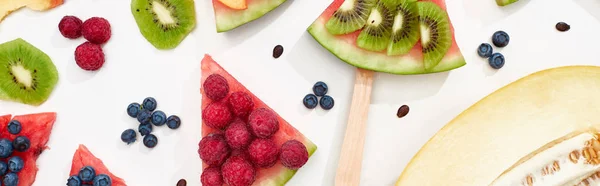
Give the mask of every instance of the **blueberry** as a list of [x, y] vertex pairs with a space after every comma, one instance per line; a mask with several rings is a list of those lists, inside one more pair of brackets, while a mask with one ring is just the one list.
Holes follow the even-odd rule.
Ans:
[[181, 121], [179, 117], [175, 115], [172, 115], [167, 118], [167, 126], [171, 129], [176, 129], [180, 127], [181, 123]]
[[161, 126], [165, 124], [167, 119], [166, 115], [163, 111], [157, 110], [158, 111], [154, 111], [151, 116], [151, 122], [156, 126]]
[[13, 149], [20, 152], [24, 152], [30, 148], [30, 141], [27, 137], [23, 136], [17, 136], [12, 143]]
[[498, 47], [504, 47], [508, 45], [509, 43], [510, 38], [508, 34], [506, 32], [502, 31], [498, 31], [493, 34], [492, 39], [493, 44]]
[[67, 183], [66, 185], [69, 186], [81, 186], [82, 184], [82, 182], [80, 178], [76, 175], [74, 176], [72, 176], [68, 178]]
[[150, 134], [146, 135], [143, 139], [143, 143], [146, 147], [150, 148], [154, 148], [157, 145], [158, 141], [157, 137], [153, 134]]
[[85, 182], [89, 182], [93, 181], [93, 180], [96, 175], [96, 173], [93, 167], [89, 166], [86, 166], [81, 168], [78, 174], [78, 176], [81, 180], [81, 181]]
[[316, 95], [312, 94], [307, 94], [303, 99], [303, 103], [305, 107], [311, 109], [315, 108], [318, 104], [318, 99]]
[[138, 128], [139, 133], [140, 131], [141, 136], [144, 136], [151, 133], [153, 129], [152, 125], [150, 123], [146, 123], [144, 124], [140, 124]]
[[104, 174], [98, 174], [93, 180], [93, 186], [111, 186], [112, 180], [111, 182], [111, 178], [108, 175]]
[[12, 172], [5, 175], [4, 174], [3, 180], [4, 186], [17, 186], [18, 184], [19, 179], [17, 174]]
[[10, 172], [16, 173], [20, 172], [23, 168], [24, 166], [24, 162], [22, 158], [18, 156], [14, 156], [10, 158], [9, 157], [8, 164], [8, 168]]
[[127, 114], [132, 117], [135, 118], [137, 118], [138, 115], [141, 111], [141, 105], [138, 103], [131, 103], [127, 108]]
[[151, 97], [148, 97], [143, 100], [143, 109], [151, 111], [154, 111], [156, 109], [157, 105], [157, 103], [155, 99]]
[[328, 91], [328, 86], [324, 82], [320, 81], [313, 86], [313, 91], [316, 96], [324, 96]]
[[14, 135], [15, 135], [21, 132], [22, 126], [20, 122], [16, 120], [11, 120], [8, 125], [7, 128], [8, 128], [8, 132]]
[[151, 111], [145, 109], [141, 109], [143, 110], [138, 114], [137, 119], [140, 123], [148, 123], [150, 122], [151, 114], [152, 114]]
[[503, 55], [500, 53], [495, 53], [487, 60], [489, 60], [489, 64], [492, 68], [497, 69], [499, 69], [503, 67], [505, 63], [505, 59]]
[[487, 43], [482, 43], [478, 48], [478, 50], [477, 51], [479, 56], [482, 57], [486, 58], [491, 56], [493, 51], [493, 49], [491, 45]]
[[13, 150], [13, 146], [11, 141], [5, 138], [1, 139], [0, 140], [0, 158], [7, 158], [12, 154]]
[[331, 97], [327, 95], [323, 96], [320, 100], [320, 104], [321, 108], [322, 108], [326, 110], [331, 110], [329, 109], [333, 108], [334, 104], [334, 99]]
[[8, 164], [4, 161], [0, 161], [0, 176], [3, 175], [5, 175], [8, 171]]
[[129, 144], [130, 144], [136, 141], [137, 134], [136, 134], [135, 130], [131, 129], [126, 129], [128, 130], [123, 131], [121, 135], [121, 140], [126, 143]]

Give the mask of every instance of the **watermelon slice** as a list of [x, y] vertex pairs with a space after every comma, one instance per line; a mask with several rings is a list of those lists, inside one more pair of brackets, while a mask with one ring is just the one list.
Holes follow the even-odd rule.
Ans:
[[[415, 44], [411, 51], [403, 55], [387, 55], [386, 51], [369, 51], [358, 47], [356, 41], [362, 29], [356, 31], [348, 34], [338, 35], [331, 34], [326, 28], [326, 24], [333, 14], [342, 4], [345, 0], [335, 0], [308, 29], [308, 32], [324, 47], [340, 59], [345, 62], [357, 67], [370, 70], [395, 74], [423, 74], [447, 71], [461, 67], [466, 64], [465, 60], [454, 38], [454, 29], [451, 22], [449, 23], [452, 36], [452, 44], [448, 51], [443, 58], [437, 65], [430, 69], [426, 69], [424, 65], [421, 43], [420, 41]], [[433, 0], [433, 2], [440, 6], [443, 10], [447, 10], [443, 0]]]
[[505, 6], [511, 4], [512, 4], [518, 1], [519, 0], [496, 0], [497, 5], [501, 6]]
[[[56, 113], [50, 112], [46, 113], [42, 113], [23, 115], [16, 116], [11, 120], [16, 120], [20, 122], [22, 126], [22, 130], [18, 135], [28, 137], [30, 140], [30, 148], [24, 152], [13, 151], [13, 156], [18, 156], [22, 158], [24, 162], [24, 168], [17, 174], [19, 178], [18, 186], [29, 186], [33, 184], [38, 170], [36, 163], [37, 159], [40, 155], [47, 147], [46, 145], [49, 139], [56, 117]], [[2, 130], [0, 137], [10, 139], [11, 141], [15, 139], [17, 135], [13, 135], [5, 131], [11, 118], [11, 115], [5, 115], [0, 117], [0, 127]]]
[[267, 13], [273, 10], [286, 1], [287, 0], [246, 0], [247, 8], [242, 10], [234, 9], [227, 6], [218, 0], [212, 0], [214, 10], [217, 32], [225, 32], [257, 19], [261, 17]]
[[92, 166], [97, 174], [95, 175], [101, 174], [105, 174], [109, 176], [112, 181], [112, 186], [126, 186], [125, 182], [122, 178], [118, 177], [111, 173], [101, 160], [92, 154], [85, 145], [80, 144], [78, 148], [74, 154], [72, 162], [71, 170], [69, 176], [77, 175], [81, 168], [88, 166]]
[[[309, 157], [317, 150], [317, 146], [281, 117], [267, 105], [246, 88], [212, 59], [210, 55], [205, 55], [201, 63], [202, 77], [201, 82], [203, 83], [208, 76], [212, 74], [218, 74], [224, 77], [228, 83], [230, 92], [242, 91], [248, 93], [252, 98], [254, 102], [254, 108], [265, 108], [271, 110], [276, 114], [279, 121], [279, 130], [271, 138], [276, 145], [280, 146], [287, 141], [294, 139], [303, 143], [307, 149]], [[252, 185], [283, 185], [289, 181], [298, 170], [292, 170], [285, 167], [279, 161], [272, 167], [265, 169], [257, 169], [256, 179]], [[202, 135], [203, 137], [217, 130], [209, 127], [203, 122], [202, 127]], [[204, 90], [201, 88], [202, 98], [202, 109], [206, 108], [212, 101], [204, 95]], [[207, 164], [203, 163], [203, 168], [207, 168]], [[226, 96], [223, 100], [227, 100]]]

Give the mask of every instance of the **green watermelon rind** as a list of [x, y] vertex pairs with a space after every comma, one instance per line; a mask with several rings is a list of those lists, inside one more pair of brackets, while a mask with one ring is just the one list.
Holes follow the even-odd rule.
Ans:
[[512, 4], [518, 1], [519, 0], [496, 0], [497, 5], [502, 6], [504, 6]]
[[[291, 180], [291, 178], [295, 175], [298, 170], [286, 169], [284, 169], [286, 170], [281, 172], [277, 175], [272, 175], [269, 179], [269, 181], [261, 182], [261, 184], [255, 184], [258, 186], [282, 186], [284, 185]], [[314, 153], [317, 149], [317, 146], [313, 143], [307, 139], [305, 139], [304, 144], [306, 145], [309, 157], [310, 158]]]
[[[221, 13], [218, 9], [222, 7], [225, 8], [223, 4], [217, 5], [213, 5], [215, 8], [215, 18], [217, 33], [226, 32], [250, 22], [255, 20], [261, 17], [275, 9], [285, 2], [287, 0], [255, 0], [257, 3], [249, 3], [247, 9], [243, 10], [235, 10], [231, 9]], [[217, 2], [213, 1], [213, 3], [221, 3]]]

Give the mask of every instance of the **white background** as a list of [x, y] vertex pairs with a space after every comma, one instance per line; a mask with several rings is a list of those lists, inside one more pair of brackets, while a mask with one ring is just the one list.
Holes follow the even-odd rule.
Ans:
[[[0, 100], [0, 114], [22, 114], [51, 111], [57, 112], [58, 116], [49, 143], [50, 148], [38, 159], [39, 171], [35, 185], [62, 185], [66, 183], [73, 153], [78, 144], [84, 144], [97, 156], [101, 158], [113, 173], [125, 179], [129, 185], [174, 185], [181, 178], [187, 178], [189, 185], [200, 185], [201, 162], [197, 154], [197, 144], [200, 139], [200, 60], [205, 53], [209, 53], [226, 69], [271, 107], [318, 145], [318, 151], [287, 185], [332, 185], [349, 108], [355, 68], [340, 61], [319, 45], [305, 30], [331, 2], [322, 0], [289, 1], [260, 19], [227, 33], [216, 34], [212, 5], [208, 0], [196, 1], [197, 27], [175, 50], [160, 51], [151, 46], [140, 34], [130, 11], [130, 1], [116, 0], [67, 0], [65, 4], [53, 10], [41, 13], [23, 9], [8, 16], [0, 25], [0, 43], [21, 37], [45, 52], [52, 58], [60, 73], [59, 83], [49, 100], [39, 108]], [[496, 6], [494, 0], [447, 0], [448, 9], [456, 31], [456, 38], [468, 64], [452, 72], [427, 75], [401, 76], [377, 73], [369, 116], [361, 185], [392, 185], [407, 163], [422, 145], [441, 127], [459, 113], [486, 95], [506, 84], [535, 71], [552, 67], [577, 64], [600, 64], [599, 54], [600, 32], [600, 3], [589, 0], [525, 0], [503, 8]], [[97, 72], [87, 72], [78, 68], [74, 60], [74, 50], [84, 39], [70, 40], [62, 37], [56, 27], [63, 15], [75, 15], [84, 20], [93, 16], [105, 17], [111, 22], [113, 34], [111, 40], [103, 47], [107, 58], [104, 67]], [[128, 128], [137, 128], [136, 120], [126, 115], [126, 106], [132, 102], [141, 102], [147, 95], [157, 98], [159, 110], [182, 117], [182, 127], [175, 131], [163, 127], [154, 129], [160, 141], [156, 148], [148, 150], [140, 141], [128, 147], [118, 139], [122, 131]], [[510, 44], [500, 51], [506, 56], [506, 65], [501, 70], [493, 70], [476, 53], [476, 47], [482, 42], [490, 42], [491, 34], [497, 30], [506, 30], [511, 36]], [[330, 95], [335, 98], [336, 106], [330, 111], [304, 109], [301, 102], [316, 81], [326, 81], [330, 88]], [[404, 104], [410, 105], [410, 113], [401, 120], [395, 116], [398, 107]], [[559, 21], [568, 22], [572, 27], [568, 33], [557, 32], [553, 26]], [[271, 51], [277, 43], [285, 47], [284, 55], [278, 59], [271, 58]]]

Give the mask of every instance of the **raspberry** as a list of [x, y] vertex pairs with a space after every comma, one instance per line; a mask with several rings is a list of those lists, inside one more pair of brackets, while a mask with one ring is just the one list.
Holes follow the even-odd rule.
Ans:
[[277, 145], [273, 141], [269, 139], [260, 139], [260, 138], [255, 140], [249, 145], [248, 149], [248, 153], [251, 159], [256, 166], [266, 168], [273, 166], [277, 161], [279, 153], [279, 149]]
[[239, 119], [237, 119], [232, 123], [231, 123], [227, 129], [225, 131], [225, 138], [228, 143], [229, 146], [234, 149], [240, 149], [244, 148], [250, 143], [252, 139], [252, 135], [243, 121]]
[[209, 76], [208, 76], [203, 84], [203, 88], [205, 93], [208, 98], [214, 101], [218, 101], [226, 97], [229, 91], [229, 87], [226, 79], [222, 76], [218, 74], [213, 74]]
[[296, 140], [289, 140], [283, 144], [281, 148], [280, 159], [281, 162], [284, 166], [293, 170], [296, 170], [302, 167], [308, 160], [308, 152], [304, 144]]
[[64, 16], [59, 23], [58, 27], [61, 34], [65, 37], [71, 39], [75, 39], [81, 37], [82, 33], [81, 32], [82, 22], [78, 17], [72, 16]]
[[249, 115], [248, 121], [251, 130], [256, 137], [263, 138], [268, 138], [279, 130], [279, 123], [278, 119], [275, 114], [275, 113], [268, 109], [264, 108], [260, 108], [255, 110]]
[[106, 19], [99, 17], [92, 17], [83, 22], [82, 29], [82, 33], [84, 38], [93, 43], [97, 44], [101, 44], [105, 43], [110, 39], [111, 35], [111, 27], [109, 23]]
[[237, 116], [241, 118], [246, 118], [250, 112], [251, 112], [254, 107], [254, 103], [252, 99], [247, 93], [243, 92], [233, 92], [229, 98], [229, 103], [233, 113]]
[[225, 103], [219, 102], [214, 102], [210, 104], [203, 110], [202, 114], [202, 118], [205, 124], [210, 127], [217, 129], [222, 129], [226, 127], [231, 121], [233, 117], [232, 116], [230, 111], [228, 107]]
[[231, 156], [237, 156], [241, 157], [245, 160], [252, 164], [254, 162], [252, 162], [250, 157], [247, 151], [245, 150], [247, 149], [234, 149], [231, 154]]
[[223, 178], [220, 169], [217, 167], [209, 167], [205, 169], [204, 169], [201, 175], [201, 182], [203, 186], [222, 186], [223, 184]]
[[94, 44], [89, 42], [85, 42], [77, 47], [75, 51], [75, 60], [77, 65], [84, 70], [93, 71], [100, 69], [103, 65], [105, 61], [105, 59], [103, 51], [100, 45]]
[[198, 152], [202, 160], [207, 164], [213, 166], [220, 166], [226, 159], [230, 154], [230, 149], [225, 140], [222, 134], [218, 133], [211, 133], [202, 139], [199, 143], [199, 148]]
[[223, 165], [221, 169], [224, 181], [226, 185], [233, 186], [249, 186], [255, 181], [256, 175], [256, 171], [250, 162], [247, 161], [243, 158], [239, 156], [231, 156]]

